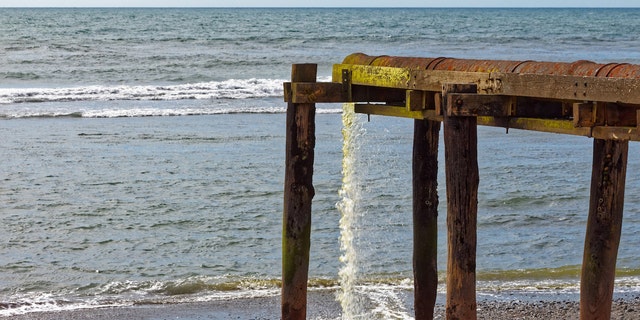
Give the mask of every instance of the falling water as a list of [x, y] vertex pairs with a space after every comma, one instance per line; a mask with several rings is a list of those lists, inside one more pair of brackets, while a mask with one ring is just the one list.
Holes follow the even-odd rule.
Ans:
[[342, 266], [339, 272], [340, 290], [337, 295], [337, 299], [341, 304], [343, 312], [342, 319], [356, 319], [363, 316], [363, 308], [356, 294], [356, 286], [358, 274], [358, 258], [355, 243], [357, 236], [357, 224], [361, 214], [358, 209], [358, 204], [361, 197], [359, 175], [355, 172], [359, 151], [357, 137], [364, 134], [364, 130], [355, 113], [352, 104], [344, 104], [342, 120], [343, 124], [342, 134], [343, 134], [342, 186], [339, 192], [341, 200], [337, 203], [337, 207], [341, 213], [340, 226], [340, 247], [342, 253], [340, 259]]

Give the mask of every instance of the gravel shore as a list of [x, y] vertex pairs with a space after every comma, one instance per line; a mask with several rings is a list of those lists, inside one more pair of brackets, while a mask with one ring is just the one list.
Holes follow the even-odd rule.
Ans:
[[[264, 320], [279, 319], [280, 298], [276, 296], [258, 298], [178, 304], [145, 305], [111, 308], [83, 309], [67, 311], [43, 312], [12, 316], [11, 319], [24, 320], [46, 320], [63, 319], [70, 320], [91, 319], [114, 320], [127, 319], [154, 320], [175, 319], [192, 320], [215, 319], [243, 319]], [[494, 301], [484, 300], [478, 302], [478, 319], [489, 319], [493, 320], [508, 319], [550, 319], [554, 320], [579, 319], [579, 303], [575, 301]], [[340, 319], [340, 305], [335, 301], [333, 292], [310, 292], [308, 303], [308, 319]], [[616, 299], [612, 307], [612, 319], [640, 319], [640, 295]], [[435, 312], [435, 319], [445, 319], [445, 310], [442, 304], [438, 302]], [[408, 313], [413, 314], [413, 302], [407, 301]]]
[[[579, 319], [579, 303], [574, 301], [553, 301], [523, 302], [518, 301], [514, 302], [483, 302], [478, 305], [478, 319], [558, 319]], [[611, 319], [640, 319], [640, 298], [637, 297], [633, 299], [618, 300], [614, 301], [612, 308]], [[444, 319], [443, 312], [439, 314], [439, 319]]]

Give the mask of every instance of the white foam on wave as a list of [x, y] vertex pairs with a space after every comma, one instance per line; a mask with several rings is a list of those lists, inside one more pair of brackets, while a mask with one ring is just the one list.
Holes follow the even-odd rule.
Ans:
[[8, 303], [0, 309], [0, 317], [7, 317], [24, 314], [40, 312], [51, 312], [110, 307], [120, 307], [133, 305], [132, 301], [127, 302], [121, 301], [100, 301], [94, 298], [85, 300], [71, 300], [67, 297], [59, 297], [52, 293], [35, 292], [13, 297], [13, 301]]
[[371, 311], [371, 315], [365, 317], [370, 317], [386, 319], [396, 319], [400, 320], [405, 319], [414, 319], [404, 304], [405, 299], [402, 296], [402, 292], [406, 293], [412, 289], [411, 280], [408, 279], [397, 285], [369, 285], [364, 288], [363, 292], [366, 296], [373, 304], [373, 308]]
[[147, 108], [110, 108], [94, 110], [89, 110], [81, 112], [81, 116], [87, 118], [104, 118], [127, 117], [162, 116], [176, 116], [199, 115], [233, 114], [236, 113], [260, 113], [264, 114], [277, 113], [281, 113], [285, 112], [286, 108], [270, 107], [250, 107], [228, 108], [187, 107], [163, 108], [145, 107]]
[[[180, 116], [203, 115], [241, 114], [273, 114], [286, 112], [286, 107], [250, 107], [222, 108], [178, 106], [171, 108], [160, 108], [151, 107], [113, 108], [101, 108], [97, 109], [75, 108], [55, 108], [33, 109], [8, 109], [0, 110], [0, 118], [22, 118], [45, 117], [68, 117], [101, 118], [136, 117], [161, 116]], [[323, 109], [317, 108], [317, 114], [338, 114], [343, 110], [339, 109], [327, 108]]]
[[241, 99], [283, 96], [283, 79], [254, 79], [231, 79], [223, 81], [215, 81], [200, 83], [159, 86], [148, 85], [144, 86], [91, 86], [64, 88], [0, 88], [0, 104], [47, 102], [84, 101], [93, 100], [101, 101], [124, 100], [161, 100], [208, 99]]
[[229, 279], [223, 276], [216, 277], [206, 276], [196, 276], [183, 279], [168, 281], [151, 280], [147, 281], [113, 281], [97, 287], [92, 291], [79, 293], [76, 289], [65, 292], [31, 292], [12, 296], [0, 304], [0, 318], [37, 312], [51, 312], [110, 307], [124, 307], [143, 304], [173, 304], [270, 297], [278, 295], [280, 291], [273, 281], [256, 279], [249, 279], [234, 281], [228, 284]]
[[[270, 114], [286, 112], [286, 104], [282, 98], [283, 80], [261, 79], [250, 79], [167, 86], [122, 86], [110, 87], [100, 86], [69, 88], [14, 89], [0, 89], [0, 118], [8, 119], [42, 117], [73, 117], [98, 118], [203, 115], [250, 113]], [[342, 112], [341, 106], [330, 105], [318, 105], [317, 114], [336, 114]]]
[[[104, 86], [100, 85], [60, 88], [0, 88], [0, 104], [51, 102], [87, 101], [141, 100], [146, 101], [184, 100], [189, 99], [201, 100], [206, 99], [245, 99], [256, 98], [279, 97], [283, 95], [283, 83], [289, 80], [277, 79], [262, 79], [252, 78], [250, 79], [230, 79], [222, 81], [168, 85], [132, 85]], [[323, 82], [331, 81], [331, 77], [322, 77], [317, 80]]]

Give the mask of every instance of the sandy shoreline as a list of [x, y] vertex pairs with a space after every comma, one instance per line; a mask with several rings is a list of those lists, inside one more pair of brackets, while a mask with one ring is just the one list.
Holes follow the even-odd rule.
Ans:
[[[70, 320], [87, 319], [100, 319], [107, 320], [132, 319], [149, 320], [172, 319], [200, 320], [205, 319], [247, 319], [264, 320], [279, 319], [280, 305], [280, 296], [254, 298], [178, 304], [142, 305], [122, 307], [72, 310], [68, 311], [40, 312], [12, 316], [7, 318], [22, 320], [41, 320], [66, 319]], [[523, 300], [516, 299], [509, 301], [478, 300], [478, 319], [579, 319], [579, 302], [574, 300]], [[309, 293], [308, 302], [308, 319], [339, 319], [341, 312], [340, 306], [335, 300], [333, 291], [318, 291]], [[613, 304], [612, 311], [612, 319], [640, 319], [640, 294], [616, 299]], [[444, 306], [440, 300], [436, 306], [435, 319], [444, 319]], [[405, 300], [408, 314], [413, 314], [413, 302], [409, 294]]]

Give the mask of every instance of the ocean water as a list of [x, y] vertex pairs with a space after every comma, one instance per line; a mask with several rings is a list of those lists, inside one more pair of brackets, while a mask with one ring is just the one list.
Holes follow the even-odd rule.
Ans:
[[[285, 119], [281, 83], [288, 81], [291, 63], [318, 63], [320, 81], [329, 81], [331, 66], [353, 52], [411, 56], [525, 60], [621, 62], [640, 63], [640, 18], [639, 9], [0, 9], [0, 255], [0, 316], [37, 311], [154, 303], [177, 303], [279, 294]], [[542, 297], [577, 293], [589, 196], [592, 143], [588, 138], [479, 127], [478, 296], [507, 300], [499, 292], [519, 292]], [[358, 256], [357, 293], [379, 307], [368, 311], [375, 318], [410, 318], [410, 311], [393, 299], [411, 288], [411, 170], [412, 120], [359, 115], [362, 132], [356, 140], [357, 159], [354, 169], [361, 198], [353, 247]], [[311, 291], [337, 287], [341, 265], [339, 195], [342, 179], [342, 105], [318, 105], [310, 281]], [[640, 237], [640, 155], [637, 143], [631, 143], [622, 241], [619, 252], [616, 294], [640, 294], [640, 265], [636, 250]], [[441, 164], [439, 263], [442, 278], [446, 265], [444, 170]]]

